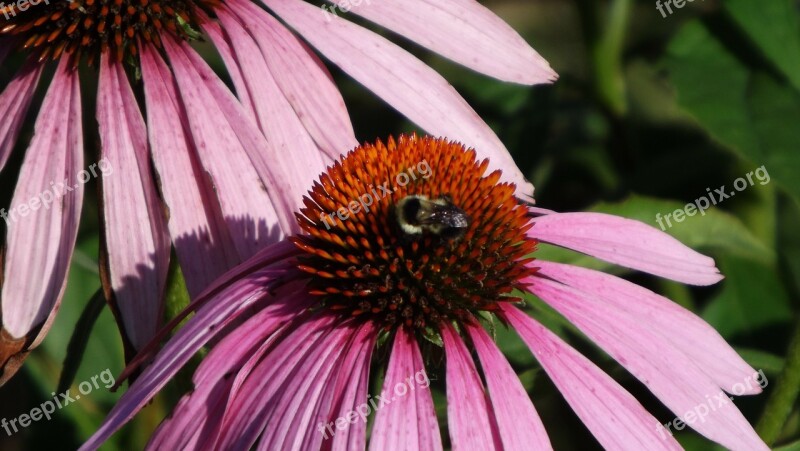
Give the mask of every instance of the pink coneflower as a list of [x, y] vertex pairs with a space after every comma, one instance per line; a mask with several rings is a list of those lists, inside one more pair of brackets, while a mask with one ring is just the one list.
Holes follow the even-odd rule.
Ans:
[[[712, 328], [690, 312], [644, 288], [601, 272], [530, 258], [539, 241], [553, 243], [625, 266], [689, 284], [710, 285], [722, 279], [711, 259], [693, 251], [662, 232], [633, 220], [595, 213], [554, 213], [529, 206], [515, 196], [515, 185], [501, 181], [501, 171], [488, 172], [489, 161], [476, 161], [476, 152], [446, 140], [412, 137], [358, 147], [329, 168], [312, 188], [297, 219], [304, 232], [264, 250], [214, 284], [192, 305], [196, 315], [169, 341], [122, 398], [84, 449], [94, 449], [134, 415], [204, 344], [215, 343], [194, 375], [194, 390], [185, 396], [151, 439], [151, 449], [356, 449], [439, 450], [443, 447], [431, 392], [419, 381], [443, 378], [447, 392], [447, 419], [452, 449], [550, 449], [549, 439], [526, 391], [486, 329], [499, 322], [516, 331], [585, 425], [606, 449], [681, 449], [677, 442], [641, 404], [603, 371], [522, 310], [519, 295], [532, 292], [564, 316], [644, 384], [679, 417], [727, 393], [759, 393], [759, 385], [736, 388], [755, 373]], [[731, 449], [767, 449], [732, 402], [724, 402], [696, 421], [685, 418], [699, 433]], [[388, 356], [381, 395], [368, 394], [371, 363], [385, 364], [378, 356]], [[368, 435], [364, 405], [374, 410], [374, 423]], [[443, 370], [425, 355], [442, 353], [446, 356]]]
[[[441, 76], [403, 49], [378, 34], [300, 0], [265, 0], [263, 5], [246, 0], [55, 0], [0, 6], [0, 64], [19, 54], [28, 57], [0, 97], [0, 171], [18, 140], [25, 116], [50, 60], [57, 65], [35, 123], [35, 134], [28, 147], [6, 221], [8, 232], [1, 270], [0, 384], [12, 376], [30, 350], [44, 338], [58, 309], [77, 233], [84, 187], [75, 181], [84, 167], [81, 93], [78, 67], [86, 66], [100, 72], [96, 100], [102, 160], [114, 173], [102, 176], [103, 243], [101, 271], [105, 294], [114, 309], [128, 346], [138, 350], [158, 329], [171, 245], [175, 248], [190, 294], [196, 296], [215, 278], [286, 234], [299, 232], [293, 216], [308, 185], [343, 150], [357, 145], [345, 104], [324, 65], [303, 41], [428, 132], [452, 136], [484, 150], [498, 164], [510, 163], [510, 157], [493, 132]], [[543, 83], [556, 79], [548, 64], [504, 22], [473, 0], [380, 0], [353, 7], [351, 11], [466, 66], [502, 80], [525, 84]], [[223, 59], [237, 92], [235, 97], [188, 42], [200, 37], [211, 41]], [[525, 184], [520, 171], [508, 172], [509, 179]], [[53, 191], [64, 180], [69, 192]]]

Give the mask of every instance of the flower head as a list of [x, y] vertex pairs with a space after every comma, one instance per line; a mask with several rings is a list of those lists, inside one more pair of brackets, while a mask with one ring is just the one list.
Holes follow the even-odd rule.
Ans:
[[[13, 375], [29, 351], [43, 340], [59, 307], [77, 235], [83, 200], [84, 173], [98, 162], [84, 164], [83, 104], [79, 71], [98, 74], [96, 109], [101, 148], [99, 161], [111, 169], [100, 174], [102, 225], [101, 273], [105, 297], [113, 307], [130, 355], [150, 341], [159, 326], [172, 245], [192, 297], [197, 297], [211, 281], [284, 236], [300, 231], [293, 218], [308, 185], [340, 151], [357, 145], [345, 103], [326, 68], [307, 44], [427, 131], [449, 135], [482, 149], [498, 163], [512, 160], [496, 136], [446, 80], [414, 56], [373, 31], [300, 0], [264, 0], [264, 5], [247, 0], [43, 0], [0, 4], [0, 61], [17, 72], [0, 96], [0, 140], [0, 171], [18, 142], [37, 87], [50, 82], [36, 120], [10, 207], [0, 211], [8, 230], [0, 280], [0, 385]], [[506, 81], [526, 84], [545, 83], [556, 79], [548, 65], [516, 32], [480, 4], [471, 0], [414, 1], [386, 0], [354, 4], [351, 11], [468, 67]], [[221, 56], [235, 88], [235, 96], [190, 44], [201, 39], [210, 41]], [[521, 194], [533, 193], [518, 170], [506, 172], [507, 180], [519, 182]], [[49, 63], [58, 65], [51, 80], [43, 80]], [[428, 11], [420, 19], [407, 11]]]
[[[693, 251], [663, 233], [636, 221], [593, 213], [560, 214], [536, 208], [516, 198], [514, 186], [500, 181], [500, 172], [487, 172], [488, 161], [476, 161], [475, 152], [447, 140], [412, 136], [359, 147], [329, 168], [312, 188], [297, 219], [304, 232], [263, 251], [219, 280], [188, 310], [197, 312], [155, 357], [84, 448], [93, 449], [130, 418], [206, 343], [215, 342], [194, 375], [195, 390], [185, 396], [150, 441], [150, 448], [293, 449], [443, 449], [429, 381], [443, 378], [447, 393], [447, 419], [452, 449], [550, 449], [549, 438], [527, 393], [488, 331], [496, 321], [515, 329], [578, 416], [606, 449], [681, 449], [677, 442], [639, 402], [603, 371], [522, 310], [518, 292], [535, 293], [639, 379], [671, 410], [681, 416], [714, 397], [726, 398], [738, 383], [756, 374], [708, 324], [667, 299], [624, 280], [591, 270], [529, 258], [538, 241], [558, 244], [629, 267], [692, 284], [709, 285], [722, 279], [712, 260]], [[689, 426], [731, 449], [767, 449], [735, 406], [726, 402]], [[381, 395], [368, 394], [372, 364], [386, 367]], [[444, 368], [425, 356], [444, 351]], [[760, 387], [750, 383], [741, 395], [759, 393]], [[409, 177], [422, 166], [429, 177]], [[367, 444], [368, 415], [375, 414]], [[153, 357], [155, 346], [137, 359]], [[377, 196], [368, 204], [364, 194]]]

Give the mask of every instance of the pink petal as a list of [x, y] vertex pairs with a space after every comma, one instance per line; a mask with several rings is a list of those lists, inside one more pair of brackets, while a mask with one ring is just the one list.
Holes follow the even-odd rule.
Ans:
[[[283, 311], [268, 307], [255, 314], [222, 339], [205, 357], [193, 376], [194, 391], [184, 397], [168, 419], [161, 424], [148, 445], [151, 449], [193, 449], [201, 442], [210, 448], [216, 442], [230, 398], [240, 389], [240, 381], [248, 377], [252, 369], [252, 363], [259, 361], [275, 336], [280, 334], [290, 320], [294, 320], [298, 316], [289, 310]], [[300, 298], [303, 292], [299, 291], [288, 296], [293, 299]], [[307, 297], [305, 306], [311, 306], [313, 299]]]
[[511, 451], [517, 450], [522, 451], [531, 449], [544, 450], [552, 449], [549, 439], [542, 423], [527, 393], [513, 369], [489, 335], [481, 326], [467, 323], [466, 328], [479, 357], [490, 395], [504, 449]]
[[[473, 0], [381, 0], [373, 2], [350, 2], [350, 11], [394, 31], [403, 36], [452, 60], [477, 71], [505, 81], [527, 84], [549, 83], [555, 81], [557, 75], [537, 52], [529, 46], [521, 36], [489, 9]], [[337, 1], [329, 0], [333, 5], [329, 8], [338, 13]]]
[[262, 0], [265, 4], [336, 65], [410, 119], [433, 135], [444, 136], [475, 148], [480, 158], [490, 158], [489, 170], [503, 169], [505, 181], [517, 183], [518, 194], [532, 194], [533, 188], [526, 180], [501, 142], [488, 126], [445, 79], [417, 58], [388, 40], [360, 26], [334, 16], [326, 18], [317, 7], [300, 0]]
[[672, 411], [698, 432], [732, 450], [745, 450], [768, 449], [761, 440], [744, 417], [725, 394], [696, 364], [668, 342], [652, 333], [650, 325], [608, 308], [607, 304], [593, 295], [542, 277], [531, 277], [524, 280], [530, 284], [530, 290], [567, 318], [646, 386]]
[[[306, 180], [323, 172], [325, 168], [320, 155], [316, 152], [290, 153], [267, 141], [251, 120], [233, 95], [200, 56], [186, 42], [177, 42], [173, 39], [164, 39], [164, 46], [173, 64], [173, 68], [189, 117], [189, 121], [196, 142], [215, 147], [228, 156], [217, 161], [230, 161], [232, 154], [241, 153], [248, 157], [251, 168], [255, 170], [263, 187], [256, 190], [251, 184], [249, 195], [256, 196], [256, 191], [263, 195], [263, 188], [270, 194], [268, 198], [274, 206], [281, 229], [285, 234], [299, 231], [294, 214], [302, 203], [302, 198], [307, 192], [309, 184]], [[264, 205], [241, 214], [246, 218], [253, 216], [253, 212], [264, 211]], [[265, 217], [266, 222], [258, 225], [260, 229], [274, 225], [273, 219]], [[244, 205], [234, 199], [222, 199], [223, 208], [226, 203]], [[240, 192], [232, 191], [229, 196], [242, 198], [247, 197]], [[198, 148], [202, 149], [204, 145], [198, 144]], [[237, 232], [232, 234], [237, 240]], [[256, 249], [264, 246], [262, 242]]]
[[442, 336], [446, 353], [446, 372], [448, 423], [451, 440], [454, 450], [459, 449], [470, 450], [475, 449], [490, 450], [503, 448], [500, 442], [499, 432], [491, 405], [488, 401], [482, 382], [468, 349], [461, 338], [451, 325], [445, 324], [441, 329]]
[[[169, 212], [168, 226], [190, 295], [195, 299], [209, 282], [217, 278], [241, 261], [241, 257], [233, 244], [211, 181], [198, 156], [196, 148], [185, 120], [185, 113], [171, 72], [157, 52], [149, 46], [142, 46], [141, 63], [147, 113], [147, 127], [153, 160], [158, 176], [160, 189]], [[206, 159], [222, 158], [213, 153]]]
[[[278, 404], [288, 405], [281, 398], [285, 391], [295, 391], [302, 380], [314, 378], [295, 373], [309, 362], [316, 364], [326, 360], [324, 356], [332, 351], [326, 345], [328, 337], [336, 327], [334, 319], [331, 315], [317, 315], [292, 326], [287, 334], [257, 365], [244, 381], [228, 408], [232, 415], [227, 416], [222, 426], [217, 449], [250, 449], [262, 433], [268, 433], [265, 428]], [[298, 404], [304, 403], [303, 399], [294, 399], [296, 408]], [[302, 390], [307, 390], [309, 386], [303, 385]], [[288, 411], [286, 416], [293, 416]], [[314, 429], [315, 434], [320, 433]]]
[[[320, 422], [328, 423], [340, 417], [346, 417], [351, 411], [362, 412], [366, 410], [367, 402], [367, 392], [369, 384], [370, 367], [372, 354], [377, 338], [377, 330], [372, 322], [366, 322], [353, 338], [346, 354], [343, 358], [336, 383], [335, 393], [339, 394], [334, 401], [329, 415]], [[345, 451], [353, 449], [362, 450], [366, 449], [366, 438], [367, 422], [359, 421], [344, 430], [337, 430], [333, 437], [323, 441], [321, 449], [327, 451]]]
[[291, 155], [295, 157], [304, 155], [306, 159], [314, 161], [299, 181], [309, 187], [324, 169], [324, 164], [331, 162], [323, 157], [319, 149], [295, 111], [283, 94], [260, 52], [257, 44], [226, 7], [217, 8], [217, 14], [231, 42], [245, 85], [240, 91], [247, 90], [254, 107], [256, 122], [272, 147], [272, 152], [278, 152], [282, 155]]
[[223, 32], [222, 28], [217, 20], [211, 18], [201, 10], [197, 8], [197, 12], [201, 20], [203, 29], [224, 61], [226, 69], [233, 82], [236, 92], [236, 96], [245, 111], [254, 123], [256, 122], [255, 108], [246, 85], [242, 72], [232, 46]]
[[[294, 283], [278, 290], [275, 296], [269, 296], [270, 290], [297, 276], [294, 266], [278, 262], [253, 269], [252, 273], [242, 277], [229, 277], [225, 286], [202, 295], [195, 302], [201, 306], [182, 328], [171, 338], [117, 403], [98, 430], [80, 449], [85, 450], [96, 449], [117, 430], [134, 416], [177, 372], [200, 348], [213, 339], [229, 324], [252, 307], [265, 307], [273, 312], [272, 320], [283, 323], [298, 315], [307, 307], [309, 297], [304, 291], [302, 296], [290, 295], [301, 287], [303, 283]], [[272, 248], [268, 248], [253, 258], [268, 262]]]
[[[648, 329], [660, 335], [664, 341], [663, 346], [676, 346], [719, 386], [730, 393], [734, 393], [734, 386], [738, 386], [754, 374], [755, 370], [742, 359], [712, 327], [695, 314], [664, 297], [628, 281], [596, 271], [574, 266], [536, 260], [535, 264], [539, 269], [538, 274], [558, 281], [586, 293], [590, 293], [602, 300], [603, 309], [611, 309], [616, 313], [625, 315], [635, 322], [646, 325]], [[756, 394], [761, 392], [760, 385], [754, 384], [743, 391], [737, 389], [736, 394]]]
[[145, 125], [123, 67], [105, 53], [101, 55], [97, 110], [102, 158], [111, 170], [102, 176], [102, 185], [105, 241], [108, 252], [109, 277], [114, 293], [114, 301], [123, 322], [125, 334], [137, 350], [155, 335], [161, 322], [165, 287], [169, 262], [170, 244], [161, 207], [151, 175]]
[[[430, 389], [416, 383], [423, 374], [428, 381], [419, 347], [413, 335], [401, 326], [396, 333], [380, 396], [371, 400], [377, 408], [369, 446], [370, 451], [442, 450], [441, 438]], [[399, 396], [397, 386], [406, 385], [407, 391], [403, 396]], [[413, 385], [408, 388], [409, 380]], [[387, 401], [383, 406], [381, 400]]]
[[322, 62], [308, 49], [306, 45], [274, 18], [249, 1], [234, 0], [227, 3], [235, 14], [247, 25], [248, 30], [256, 41], [276, 83], [318, 146], [331, 158], [337, 158], [342, 154], [358, 145], [346, 106], [340, 92]]
[[640, 405], [638, 401], [595, 365], [537, 322], [513, 306], [502, 306], [508, 320], [531, 350], [543, 368], [574, 411], [605, 449], [640, 451], [638, 450], [682, 450], [681, 446], [663, 429], [658, 421]]
[[83, 165], [83, 145], [79, 80], [78, 73], [70, 68], [65, 57], [59, 65], [43, 102], [35, 127], [35, 134], [27, 150], [9, 212], [7, 241], [2, 292], [2, 320], [4, 329], [15, 338], [23, 337], [40, 325], [44, 324], [29, 348], [37, 346], [48, 331], [61, 300], [76, 239], [83, 197], [83, 185], [77, 177]]
[[[252, 153], [263, 152], [266, 147], [260, 134], [232, 95], [213, 72], [191, 47], [166, 35], [163, 40], [165, 50], [169, 58], [194, 142], [204, 169], [209, 172], [232, 238], [240, 256], [248, 257], [258, 250], [280, 238], [280, 231], [287, 232], [297, 227], [290, 215], [294, 203], [287, 199], [271, 198], [268, 193], [278, 194], [284, 191], [274, 186], [274, 180], [264, 180], [252, 158]], [[255, 136], [261, 137], [261, 141], [251, 142]]]
[[[356, 329], [353, 324], [337, 326], [332, 332], [325, 337], [324, 342], [314, 348], [307, 359], [295, 368], [294, 377], [282, 382], [283, 388], [270, 407], [272, 412], [260, 439], [258, 449], [263, 450], [290, 449], [306, 449], [315, 450], [320, 449], [323, 441], [323, 434], [318, 429], [319, 422], [318, 412], [320, 408], [328, 414], [332, 399], [339, 394], [335, 391], [339, 358]], [[301, 443], [307, 443], [306, 447], [301, 447]], [[355, 422], [362, 421], [358, 417]]]
[[4, 118], [0, 123], [0, 172], [3, 169], [15, 145], [35, 92], [44, 64], [31, 63], [24, 66], [8, 84], [0, 96], [0, 118]]
[[528, 233], [530, 237], [577, 251], [623, 266], [692, 285], [710, 285], [720, 281], [723, 277], [715, 266], [713, 260], [687, 247], [671, 236], [641, 222], [601, 213], [561, 213], [535, 218], [535, 224]]

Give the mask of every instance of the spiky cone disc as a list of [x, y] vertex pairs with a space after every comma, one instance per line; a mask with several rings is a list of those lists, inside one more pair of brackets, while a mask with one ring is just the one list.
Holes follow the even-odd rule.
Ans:
[[[527, 256], [535, 250], [536, 242], [524, 234], [532, 225], [525, 206], [514, 197], [515, 185], [500, 182], [500, 170], [484, 176], [489, 161], [476, 162], [476, 153], [457, 143], [435, 138], [412, 135], [361, 146], [349, 152], [324, 173], [304, 200], [305, 206], [297, 216], [300, 226], [308, 234], [291, 238], [305, 253], [300, 259], [300, 269], [311, 274], [310, 293], [320, 296], [323, 305], [344, 315], [374, 321], [387, 330], [403, 325], [429, 331], [443, 321], [464, 322], [483, 311], [496, 312], [499, 302], [518, 302], [511, 294], [514, 289], [524, 289], [520, 280], [532, 273]], [[431, 232], [412, 238], [398, 226], [394, 205], [408, 195], [425, 195], [434, 200], [447, 196], [472, 219], [461, 238], [448, 239]]]
[[0, 36], [14, 37], [21, 47], [30, 51], [41, 61], [50, 59], [55, 60], [66, 54], [72, 55], [75, 64], [84, 54], [90, 64], [99, 59], [100, 52], [111, 51], [119, 62], [129, 55], [137, 55], [140, 43], [161, 47], [161, 33], [169, 33], [182, 38], [189, 37], [189, 29], [197, 30], [200, 22], [199, 9], [209, 12], [222, 0], [37, 0], [33, 0], [23, 12], [15, 2], [0, 7]]

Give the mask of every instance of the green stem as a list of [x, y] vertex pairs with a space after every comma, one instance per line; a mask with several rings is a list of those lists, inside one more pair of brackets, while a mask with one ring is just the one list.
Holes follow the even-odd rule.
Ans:
[[578, 0], [578, 7], [581, 17], [586, 43], [591, 55], [591, 62], [594, 73], [593, 88], [598, 99], [610, 112], [618, 117], [624, 115], [627, 108], [627, 101], [625, 93], [624, 74], [622, 61], [626, 34], [631, 10], [632, 0], [613, 0], [608, 12], [607, 19], [604, 26], [600, 26], [598, 10], [594, 0]]
[[800, 323], [798, 323], [789, 347], [784, 367], [767, 402], [761, 417], [757, 423], [756, 430], [768, 446], [772, 446], [779, 437], [787, 420], [791, 413], [800, 391]]

